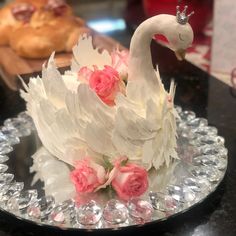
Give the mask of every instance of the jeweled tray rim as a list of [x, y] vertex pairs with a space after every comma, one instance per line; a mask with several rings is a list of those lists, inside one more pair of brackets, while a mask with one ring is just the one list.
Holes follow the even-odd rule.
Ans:
[[[26, 218], [25, 215], [21, 215], [17, 213], [12, 212], [8, 209], [0, 205], [0, 210], [10, 215], [19, 219], [20, 220], [24, 221], [41, 226], [46, 227], [51, 227], [53, 228], [74, 231], [76, 230], [81, 231], [91, 231], [96, 230], [94, 231], [107, 230], [121, 230], [127, 228], [131, 228], [143, 226], [152, 224], [156, 224], [159, 222], [165, 221], [168, 219], [175, 217], [184, 213], [185, 212], [190, 210], [204, 201], [210, 195], [215, 191], [224, 178], [227, 168], [228, 163], [227, 150], [224, 146], [224, 142], [221, 144], [222, 150], [226, 151], [226, 153], [223, 157], [225, 161], [225, 168], [220, 170], [215, 167], [214, 172], [216, 168], [221, 174], [218, 180], [219, 181], [215, 181], [211, 188], [203, 197], [198, 199], [196, 202], [192, 202], [191, 205], [171, 214], [161, 218], [148, 221], [143, 221], [143, 219], [141, 223], [135, 223], [131, 222], [132, 224], [125, 225], [119, 224], [110, 224], [109, 227], [103, 227], [97, 228], [93, 226], [84, 226], [79, 228], [72, 225], [64, 225], [49, 224], [49, 222], [42, 222], [35, 219]], [[200, 127], [204, 128], [209, 127], [207, 123], [206, 119], [200, 118], [196, 118], [195, 113], [188, 111], [184, 111], [179, 107], [175, 107], [181, 119], [178, 119], [177, 122], [178, 128], [181, 129], [181, 135], [185, 135], [187, 139], [188, 138], [192, 139], [196, 141], [196, 137], [188, 137], [195, 134], [192, 130]], [[23, 112], [18, 115], [18, 119], [23, 119], [27, 118], [26, 114]], [[9, 119], [4, 122], [4, 126], [1, 129], [0, 133], [5, 126], [9, 126], [11, 119]], [[224, 139], [216, 134], [213, 135], [221, 141]], [[186, 124], [193, 122], [197, 123], [192, 126]], [[101, 217], [99, 221], [103, 223], [104, 219]], [[192, 128], [188, 134], [186, 133], [190, 127]], [[24, 135], [18, 135], [21, 136], [28, 136], [27, 131]], [[28, 131], [33, 127], [27, 127]], [[147, 202], [152, 202], [150, 198]], [[129, 219], [131, 217], [128, 213]], [[206, 146], [207, 144], [201, 145]], [[5, 155], [9, 153], [4, 153]], [[152, 203], [153, 208], [154, 207]]]

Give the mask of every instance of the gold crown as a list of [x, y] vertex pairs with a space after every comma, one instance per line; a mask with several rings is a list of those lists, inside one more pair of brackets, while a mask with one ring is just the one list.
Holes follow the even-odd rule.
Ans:
[[193, 10], [190, 14], [186, 15], [186, 13], [188, 6], [185, 6], [183, 11], [181, 13], [180, 8], [178, 5], [176, 8], [176, 19], [178, 23], [183, 25], [187, 23], [189, 19], [194, 13], [194, 12]]

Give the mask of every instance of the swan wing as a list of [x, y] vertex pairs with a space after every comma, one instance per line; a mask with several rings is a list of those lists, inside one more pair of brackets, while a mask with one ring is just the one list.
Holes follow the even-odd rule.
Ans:
[[136, 160], [140, 160], [147, 169], [151, 168], [153, 166], [157, 169], [164, 164], [169, 165], [172, 157], [177, 159], [176, 146], [176, 139], [175, 112], [173, 107], [173, 103], [168, 102], [168, 93], [161, 93], [157, 99], [150, 96], [145, 101], [147, 102], [138, 103], [120, 94], [116, 101], [118, 107], [116, 115], [113, 136], [113, 142], [117, 149], [121, 154], [126, 155], [131, 159]]
[[79, 40], [77, 45], [74, 46], [73, 51], [72, 68], [73, 71], [78, 71], [80, 67], [86, 66], [87, 67], [91, 69], [92, 69], [95, 64], [98, 68], [103, 68], [104, 65], [111, 65], [112, 61], [111, 62], [111, 57], [107, 50], [102, 50], [102, 52], [100, 52], [98, 48], [94, 48], [93, 45], [91, 36], [81, 36]]
[[126, 97], [121, 94], [117, 97], [116, 102], [117, 110], [116, 114], [113, 134], [112, 139], [114, 144], [119, 152], [123, 155], [127, 155], [131, 159], [135, 160], [137, 159], [141, 159], [143, 146], [147, 141], [154, 139], [157, 131], [160, 127], [157, 122], [155, 122], [158, 118], [150, 117], [146, 118], [146, 109], [139, 104], [133, 102]]
[[[55, 65], [52, 56], [47, 64], [49, 65], [43, 67], [43, 71], [42, 78], [31, 78], [28, 87], [25, 85], [26, 92], [22, 91], [21, 92], [22, 97], [26, 100], [28, 113], [33, 119], [40, 138], [43, 144], [50, 153], [68, 164], [73, 165], [75, 160], [81, 158], [81, 155], [90, 151], [88, 146], [85, 141], [86, 139], [85, 134], [90, 132], [84, 131], [90, 128], [90, 123], [93, 124], [93, 119], [96, 119], [95, 113], [96, 107], [92, 111], [91, 107], [87, 106], [86, 100], [90, 100], [88, 104], [96, 104], [97, 102], [91, 94], [93, 92], [83, 88], [89, 86], [85, 85], [80, 87], [72, 75], [61, 76]], [[103, 107], [106, 111], [102, 111], [101, 105], [93, 105], [98, 108], [101, 119], [108, 123], [110, 122], [111, 118], [108, 120], [109, 115], [103, 116], [103, 112], [105, 115], [109, 109]], [[69, 147], [74, 150], [78, 151], [77, 157], [74, 155], [71, 157], [67, 155]], [[76, 92], [70, 90], [67, 86], [71, 87], [72, 85], [79, 86]], [[80, 102], [74, 106], [77, 100], [75, 99], [66, 100], [69, 96], [77, 98]], [[72, 80], [65, 83], [64, 80]], [[92, 136], [91, 131], [89, 136]]]
[[80, 130], [81, 130], [80, 134], [89, 147], [96, 152], [106, 155], [111, 155], [116, 151], [111, 141], [111, 136], [113, 128], [115, 109], [110, 107], [103, 103], [99, 97], [91, 90], [87, 84], [80, 84], [77, 93], [68, 93], [66, 97], [66, 105], [71, 118], [77, 125], [81, 127]]

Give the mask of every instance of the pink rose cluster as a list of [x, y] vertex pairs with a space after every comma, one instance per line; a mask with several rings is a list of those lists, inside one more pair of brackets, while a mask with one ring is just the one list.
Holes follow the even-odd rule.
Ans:
[[92, 192], [100, 185], [104, 183], [105, 179], [105, 174], [106, 174], [105, 170], [103, 166], [99, 165], [92, 161], [88, 158], [86, 158], [76, 163], [76, 167], [74, 171], [71, 172], [71, 179], [74, 184], [75, 184], [76, 190], [79, 193], [88, 193]]
[[98, 66], [93, 66], [93, 70], [87, 67], [82, 67], [78, 72], [78, 78], [83, 81], [88, 83], [90, 88], [94, 91], [103, 102], [108, 105], [111, 106], [115, 105], [115, 98], [118, 93], [125, 93], [125, 85], [122, 79], [123, 78], [127, 77], [127, 70], [128, 66], [127, 62], [128, 58], [128, 54], [125, 50], [121, 51], [115, 50], [111, 55], [111, 65], [104, 65], [104, 69], [98, 69]]
[[91, 158], [88, 157], [78, 162], [77, 161], [75, 169], [71, 173], [71, 179], [75, 186], [77, 193], [80, 194], [92, 193], [102, 188], [104, 188], [110, 185], [115, 191], [120, 199], [124, 200], [128, 200], [133, 197], [138, 197], [142, 195], [147, 190], [148, 186], [148, 176], [147, 171], [143, 168], [135, 164], [131, 163], [125, 164], [124, 165], [122, 161], [118, 161], [114, 164], [112, 169], [107, 169], [100, 165], [94, 162]]

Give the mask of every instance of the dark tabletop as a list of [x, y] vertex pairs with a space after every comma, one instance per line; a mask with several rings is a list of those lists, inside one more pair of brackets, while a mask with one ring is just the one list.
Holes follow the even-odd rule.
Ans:
[[[171, 218], [167, 221], [142, 227], [129, 229], [123, 231], [105, 232], [95, 233], [96, 235], [134, 235], [138, 233], [150, 235], [159, 235], [170, 236], [174, 235], [181, 236], [217, 236], [223, 235], [232, 236], [236, 235], [236, 136], [236, 91], [187, 62], [178, 62], [172, 52], [153, 42], [152, 46], [153, 64], [158, 63], [161, 76], [165, 85], [168, 87], [171, 78], [175, 79], [177, 83], [177, 89], [175, 103], [185, 109], [194, 111], [200, 117], [204, 117], [208, 119], [209, 124], [218, 128], [219, 134], [225, 138], [225, 144], [228, 151], [228, 167], [225, 178], [216, 191], [209, 196], [205, 201], [185, 213], [175, 217]], [[0, 235], [12, 236], [47, 235], [67, 235], [71, 234], [78, 235], [83, 235], [82, 233], [74, 232], [65, 232], [61, 230], [56, 231], [50, 228], [45, 228], [33, 225], [16, 219], [4, 213], [0, 213]], [[14, 116], [25, 109], [25, 104], [19, 96], [19, 92], [10, 91], [0, 79], [0, 125], [6, 118]], [[126, 47], [130, 38], [131, 32], [127, 31], [112, 35], [121, 41]], [[87, 232], [86, 235], [94, 233]], [[27, 80], [28, 76], [23, 77]]]

